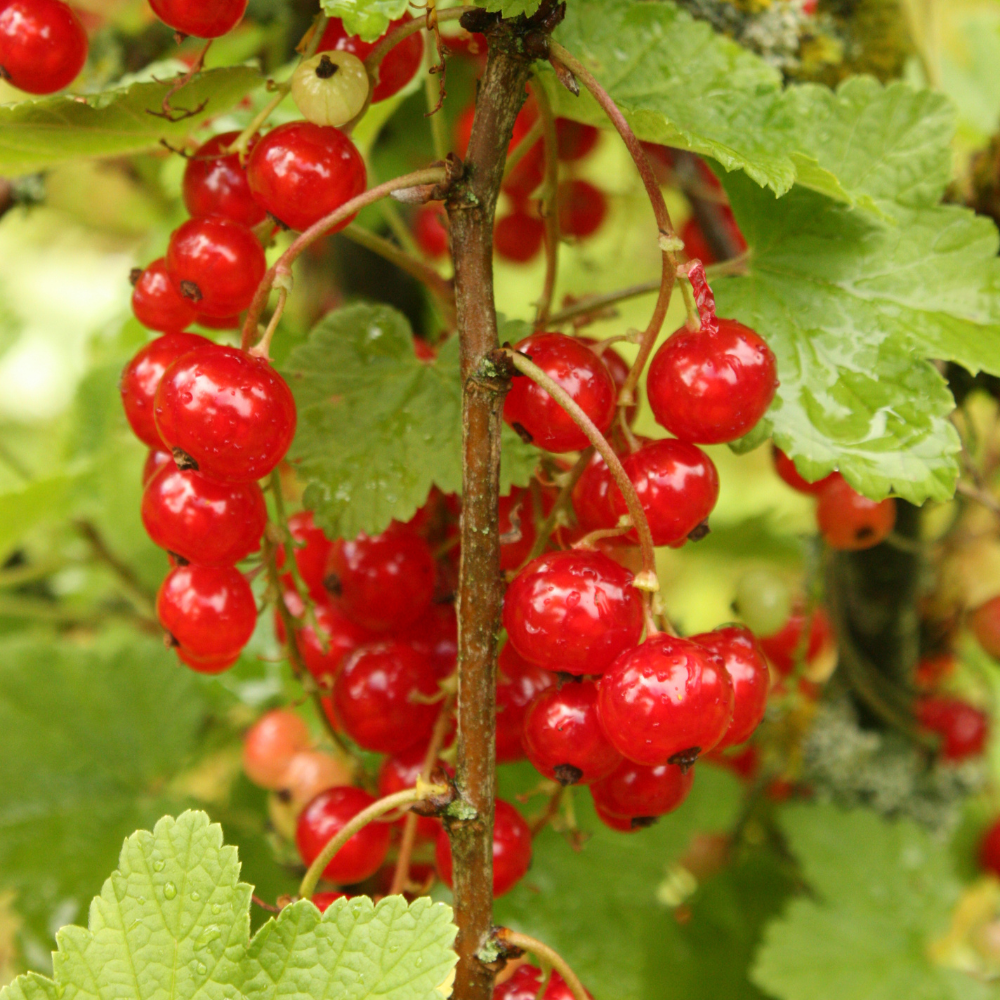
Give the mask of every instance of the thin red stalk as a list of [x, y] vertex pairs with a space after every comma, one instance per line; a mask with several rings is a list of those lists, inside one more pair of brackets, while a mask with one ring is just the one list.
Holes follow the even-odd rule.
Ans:
[[545, 153], [545, 176], [542, 199], [543, 205], [542, 213], [545, 225], [546, 268], [543, 289], [537, 306], [536, 325], [543, 324], [550, 312], [557, 278], [560, 235], [558, 207], [558, 155], [556, 126], [551, 104], [543, 86], [536, 80], [529, 85], [539, 110]]
[[[385, 35], [371, 51], [364, 61], [370, 76], [374, 79], [379, 65], [389, 51], [409, 36], [427, 27], [428, 16], [425, 14], [404, 22]], [[473, 7], [459, 7], [441, 11], [435, 11], [435, 18], [438, 23], [445, 21], [460, 19], [466, 12], [478, 9]]]

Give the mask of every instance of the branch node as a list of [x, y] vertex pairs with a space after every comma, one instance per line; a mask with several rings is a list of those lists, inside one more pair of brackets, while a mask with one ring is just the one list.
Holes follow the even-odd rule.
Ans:
[[659, 591], [659, 582], [654, 572], [647, 569], [636, 574], [633, 581], [633, 586], [639, 590], [651, 593], [655, 593]]
[[551, 66], [557, 78], [562, 85], [576, 97], [580, 96], [580, 86], [574, 73], [560, 61], [549, 54], [548, 59]]
[[660, 249], [665, 252], [675, 252], [684, 250], [684, 242], [675, 234], [660, 230], [658, 240], [658, 244]]

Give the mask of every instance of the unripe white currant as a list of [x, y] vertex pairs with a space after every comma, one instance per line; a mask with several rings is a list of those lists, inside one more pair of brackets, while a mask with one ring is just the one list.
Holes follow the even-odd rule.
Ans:
[[294, 102], [305, 119], [317, 125], [340, 127], [355, 118], [363, 108], [369, 92], [369, 79], [363, 62], [354, 55], [343, 51], [322, 52], [299, 65], [291, 78], [291, 92]]

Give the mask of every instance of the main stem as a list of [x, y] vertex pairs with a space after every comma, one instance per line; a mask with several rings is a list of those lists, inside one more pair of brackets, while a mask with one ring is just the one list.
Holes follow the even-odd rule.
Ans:
[[494, 213], [515, 118], [524, 101], [530, 63], [515, 52], [516, 40], [510, 25], [500, 22], [489, 30], [489, 56], [481, 84], [462, 180], [454, 185], [447, 202], [455, 259], [455, 288], [463, 386], [463, 502], [458, 610], [458, 730], [456, 773], [458, 798], [447, 821], [453, 857], [455, 918], [458, 929], [456, 948], [459, 956], [454, 991], [455, 1000], [491, 1000], [494, 972], [478, 955], [492, 931], [492, 839], [495, 791], [495, 695], [497, 644], [502, 596], [499, 551], [498, 506], [503, 399], [510, 384], [488, 364], [488, 355], [499, 346], [492, 271], [492, 237]]

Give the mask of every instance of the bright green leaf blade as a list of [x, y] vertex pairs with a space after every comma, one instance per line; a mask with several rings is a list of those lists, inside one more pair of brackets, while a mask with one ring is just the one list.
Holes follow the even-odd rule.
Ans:
[[19, 489], [0, 494], [0, 561], [4, 560], [30, 530], [47, 520], [61, 516], [69, 504], [71, 489], [77, 477], [67, 474], [61, 474], [34, 481]]
[[10, 176], [42, 170], [61, 163], [87, 158], [125, 155], [156, 147], [162, 138], [176, 144], [203, 121], [224, 112], [264, 81], [259, 71], [246, 65], [205, 71], [170, 96], [170, 106], [176, 112], [201, 108], [196, 114], [171, 121], [150, 112], [158, 112], [173, 83], [144, 82], [86, 97], [60, 96], [25, 101], [0, 108], [0, 173]]
[[35, 973], [29, 973], [18, 978], [7, 986], [0, 994], [4, 1000], [59, 1000], [59, 993], [55, 983]]
[[447, 980], [458, 958], [451, 946], [456, 932], [449, 907], [422, 897], [409, 906], [401, 896], [384, 897], [376, 906], [369, 897], [336, 900], [321, 917], [314, 905], [304, 900], [285, 908], [276, 920], [269, 921], [253, 939], [241, 989], [248, 998], [280, 996], [285, 1000], [365, 1000], [372, 997], [390, 997], [394, 1000], [441, 1000], [439, 989]]
[[933, 965], [927, 957], [928, 944], [946, 929], [949, 911], [958, 898], [959, 887], [951, 870], [947, 845], [934, 840], [929, 833], [908, 820], [888, 821], [867, 810], [843, 812], [831, 805], [811, 805], [788, 808], [782, 822], [805, 879], [817, 898], [799, 898], [768, 928], [751, 977], [763, 990], [781, 1000], [982, 1000], [995, 994], [991, 988], [969, 976]]
[[[401, 314], [386, 306], [356, 305], [340, 310], [319, 322], [306, 343], [293, 350], [284, 369], [299, 406], [299, 425], [292, 451], [300, 475], [307, 481], [305, 504], [316, 512], [317, 520], [332, 537], [353, 537], [360, 532], [374, 534], [383, 531], [392, 519], [407, 521], [425, 501], [434, 484], [447, 493], [461, 491], [461, 393], [457, 337], [443, 344], [435, 363], [428, 365], [415, 358], [409, 324]], [[505, 429], [502, 489], [526, 483], [537, 460], [537, 452]]]
[[333, 17], [341, 18], [347, 31], [352, 34], [357, 34], [365, 41], [374, 41], [387, 31], [390, 21], [402, 17], [409, 7], [409, 0], [320, 0], [322, 11]]
[[531, 16], [538, 10], [541, 0], [476, 0], [477, 5], [484, 7], [488, 12], [500, 13], [505, 19], [511, 19], [520, 15]]

